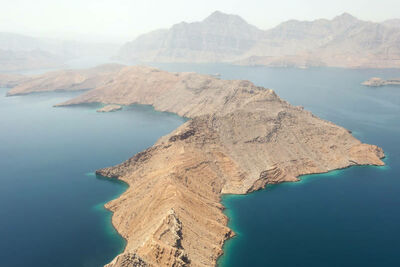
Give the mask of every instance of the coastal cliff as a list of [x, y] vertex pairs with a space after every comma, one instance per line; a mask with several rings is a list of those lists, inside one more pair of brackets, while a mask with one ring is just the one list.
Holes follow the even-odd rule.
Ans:
[[130, 186], [120, 197], [106, 204], [106, 208], [113, 212], [112, 224], [127, 241], [126, 249], [106, 267], [146, 266], [215, 266], [218, 257], [223, 253], [222, 247], [226, 239], [235, 235], [227, 226], [228, 219], [223, 213], [224, 208], [220, 202], [222, 194], [244, 194], [261, 189], [270, 184], [298, 181], [298, 177], [305, 174], [321, 173], [356, 165], [384, 165], [381, 160], [384, 156], [382, 149], [374, 145], [364, 144], [352, 136], [349, 131], [330, 122], [321, 119], [300, 107], [296, 107], [281, 99], [271, 90], [256, 86], [249, 81], [233, 80], [221, 80], [212, 76], [193, 73], [172, 73], [148, 67], [126, 67], [112, 73], [110, 79], [98, 84], [95, 88], [57, 106], [91, 103], [116, 104], [120, 105], [141, 104], [152, 105], [156, 110], [172, 112], [191, 119], [168, 135], [161, 138], [151, 147], [118, 165], [96, 171], [97, 175], [123, 180]]

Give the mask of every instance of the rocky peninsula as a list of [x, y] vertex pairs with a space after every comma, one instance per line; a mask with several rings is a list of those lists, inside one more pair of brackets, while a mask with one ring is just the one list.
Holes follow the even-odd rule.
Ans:
[[227, 227], [228, 218], [222, 213], [224, 208], [220, 202], [221, 194], [244, 194], [261, 189], [270, 184], [298, 181], [300, 175], [326, 172], [355, 165], [385, 165], [381, 160], [384, 156], [382, 149], [374, 145], [365, 144], [354, 138], [348, 130], [317, 117], [300, 107], [293, 106], [278, 97], [274, 91], [256, 86], [249, 81], [235, 80], [221, 80], [212, 76], [193, 73], [172, 73], [148, 67], [124, 67], [97, 84], [94, 88], [58, 106], [92, 103], [115, 104], [121, 105], [140, 104], [152, 105], [156, 110], [172, 112], [191, 119], [170, 134], [161, 138], [151, 147], [118, 165], [98, 170], [97, 175], [124, 180], [130, 187], [120, 197], [106, 204], [106, 208], [113, 212], [112, 224], [127, 241], [126, 249], [106, 267], [149, 266], [215, 266], [218, 257], [223, 253], [222, 248], [224, 241], [235, 234]]
[[[109, 81], [116, 71], [120, 70], [120, 69], [125, 66], [117, 64], [105, 64], [94, 68], [78, 70], [65, 70], [49, 72], [41, 75], [27, 76], [23, 79], [21, 78], [14, 83], [14, 87], [8, 91], [7, 96], [30, 94], [31, 93], [55, 91], [75, 91], [92, 89]], [[1, 75], [0, 80], [1, 82]]]
[[400, 85], [400, 78], [398, 79], [393, 79], [385, 80], [381, 78], [375, 77], [372, 78], [362, 83], [362, 85], [373, 87], [379, 87], [387, 85]]

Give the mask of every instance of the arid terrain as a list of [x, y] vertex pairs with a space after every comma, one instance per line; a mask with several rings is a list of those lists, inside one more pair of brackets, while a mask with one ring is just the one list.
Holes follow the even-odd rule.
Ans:
[[[156, 110], [172, 112], [191, 119], [176, 130], [160, 139], [151, 147], [116, 166], [98, 170], [97, 175], [124, 180], [130, 187], [118, 198], [105, 205], [113, 212], [112, 223], [118, 231], [127, 241], [126, 249], [110, 263], [107, 267], [132, 266], [215, 266], [217, 258], [223, 253], [222, 248], [224, 241], [234, 235], [228, 227], [220, 200], [222, 194], [246, 194], [272, 184], [298, 181], [300, 175], [326, 172], [355, 165], [384, 165], [381, 160], [384, 156], [382, 149], [374, 145], [364, 144], [352, 136], [348, 130], [317, 117], [300, 107], [296, 107], [281, 99], [271, 90], [256, 86], [249, 81], [235, 80], [222, 80], [212, 76], [193, 73], [172, 73], [149, 67], [140, 66], [108, 68], [104, 66], [97, 69], [75, 71], [71, 73], [61, 72], [39, 76], [31, 80], [25, 80], [9, 91], [9, 95], [56, 90], [74, 90], [85, 87], [89, 90], [57, 106], [64, 106], [88, 103], [98, 103], [118, 105], [144, 104], [153, 106]], [[89, 83], [96, 73], [104, 78], [95, 83]], [[103, 69], [111, 70], [104, 74]], [[46, 76], [46, 83], [34, 81], [43, 81]]]

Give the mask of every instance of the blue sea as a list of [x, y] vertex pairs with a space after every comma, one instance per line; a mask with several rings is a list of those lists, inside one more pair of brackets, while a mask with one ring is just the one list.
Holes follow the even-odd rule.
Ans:
[[104, 209], [103, 204], [117, 197], [128, 187], [120, 181], [96, 177], [94, 173], [96, 169], [117, 164], [150, 146], [161, 136], [167, 134], [183, 123], [184, 119], [172, 114], [156, 112], [149, 106], [129, 106], [118, 112], [108, 113], [96, 113], [97, 105], [86, 105], [77, 107], [53, 108], [53, 104], [59, 103], [73, 97], [76, 93], [42, 93], [25, 96], [5, 97], [6, 89], [0, 89], [0, 183], [0, 266], [9, 267], [83, 267], [102, 266], [110, 261], [124, 249], [125, 241], [115, 230], [111, 223], [111, 212]]
[[[355, 70], [328, 68], [293, 69], [287, 68], [245, 67], [220, 64], [155, 64], [156, 67], [171, 71], [193, 71], [210, 74], [220, 73], [223, 79], [247, 79], [258, 85], [273, 89], [284, 99], [295, 105], [301, 105], [315, 114], [351, 130], [355, 136], [364, 142], [381, 146], [387, 155], [384, 167], [360, 166], [318, 175], [303, 176], [301, 182], [269, 186], [265, 189], [245, 196], [225, 195], [222, 200], [230, 225], [237, 235], [224, 245], [225, 254], [218, 261], [219, 266], [325, 267], [336, 266], [400, 266], [400, 87], [367, 88], [359, 84], [370, 77], [395, 78], [400, 76], [400, 70]], [[119, 163], [151, 145], [159, 138], [182, 124], [186, 120], [173, 114], [156, 112], [149, 106], [129, 106], [118, 112], [97, 114], [95, 105], [55, 108], [51, 105], [64, 101], [78, 93], [47, 93], [5, 98], [6, 89], [0, 89], [0, 248], [1, 266], [102, 266], [123, 250], [125, 243], [111, 225], [111, 213], [103, 208], [104, 203], [116, 197], [126, 189], [126, 185], [115, 180], [101, 179], [93, 174], [96, 169]]]

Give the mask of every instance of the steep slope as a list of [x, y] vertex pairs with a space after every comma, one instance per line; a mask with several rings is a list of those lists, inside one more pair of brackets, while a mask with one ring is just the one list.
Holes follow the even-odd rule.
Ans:
[[230, 60], [242, 54], [253, 46], [258, 40], [262, 33], [262, 31], [251, 25], [238, 16], [226, 14], [216, 11], [201, 22], [188, 23], [184, 22], [177, 24], [166, 30], [160, 30], [139, 36], [136, 40], [125, 45], [121, 50], [119, 54], [119, 58], [126, 61], [159, 62], [216, 62]]
[[360, 20], [347, 13], [338, 16], [331, 20], [323, 19], [312, 21], [302, 21], [292, 20], [285, 22], [270, 30], [262, 31], [250, 25], [238, 16], [224, 14], [220, 12], [215, 12], [203, 21], [191, 23], [182, 22], [166, 30], [159, 30], [139, 37], [122, 48], [119, 54], [119, 58], [126, 61], [153, 62], [232, 62], [244, 65], [293, 66], [329, 66], [359, 68], [377, 68], [400, 67], [400, 28], [396, 26], [399, 20], [392, 20], [381, 23], [376, 23]]
[[390, 27], [377, 23], [362, 21], [346, 13], [331, 20], [322, 19], [313, 21], [291, 21], [283, 23], [275, 28], [266, 32], [263, 39], [246, 54], [247, 58], [239, 61], [239, 64], [282, 66], [331, 66], [356, 68], [363, 67], [368, 68], [379, 67], [400, 67], [400, 29], [394, 27]]

